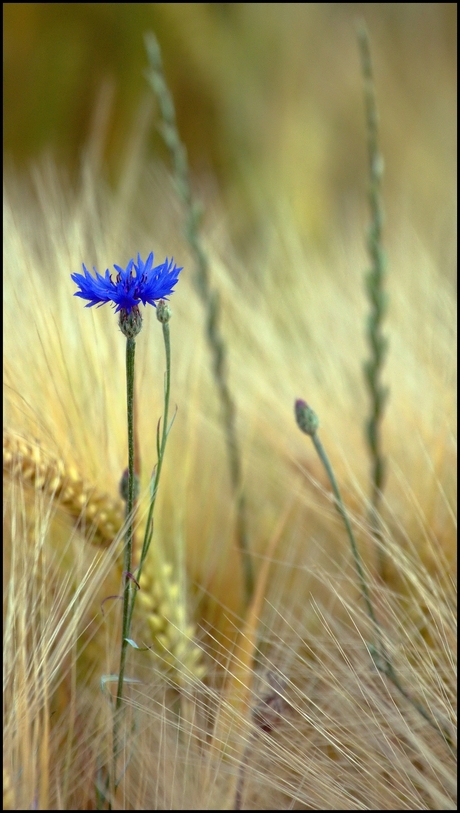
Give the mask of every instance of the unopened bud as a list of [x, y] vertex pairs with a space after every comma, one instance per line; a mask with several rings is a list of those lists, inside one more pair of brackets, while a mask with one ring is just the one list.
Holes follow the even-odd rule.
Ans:
[[134, 306], [128, 314], [126, 309], [121, 309], [119, 313], [119, 327], [124, 336], [128, 339], [134, 339], [139, 333], [142, 327], [142, 316], [137, 306]]
[[157, 318], [160, 323], [164, 324], [168, 323], [171, 317], [171, 310], [167, 302], [163, 300], [159, 300], [156, 307], [156, 312]]
[[295, 403], [295, 415], [297, 424], [303, 432], [311, 436], [315, 434], [319, 426], [319, 421], [318, 417], [312, 408], [302, 399], [297, 399]]

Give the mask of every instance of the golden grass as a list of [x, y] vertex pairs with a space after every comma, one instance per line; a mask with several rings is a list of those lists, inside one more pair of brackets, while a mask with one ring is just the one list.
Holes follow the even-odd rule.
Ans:
[[[252, 607], [243, 613], [242, 584], [224, 442], [203, 331], [203, 315], [191, 283], [186, 246], [177, 240], [175, 202], [162, 169], [146, 167], [133, 200], [123, 206], [88, 173], [78, 193], [73, 195], [52, 169], [36, 178], [35, 197], [13, 177], [8, 181], [5, 202], [5, 394], [6, 450], [4, 532], [4, 806], [8, 809], [92, 809], [110, 757], [111, 715], [108, 699], [118, 659], [120, 601], [103, 601], [120, 593], [121, 517], [116, 490], [126, 463], [124, 344], [110, 308], [85, 310], [68, 276], [84, 261], [100, 270], [153, 247], [160, 257], [173, 253], [184, 269], [172, 301], [172, 400], [179, 408], [168, 444], [155, 521], [152, 557], [138, 599], [132, 638], [140, 645], [150, 644], [157, 655], [131, 650], [127, 673], [125, 749], [127, 768], [114, 808], [121, 809], [454, 809], [456, 764], [445, 742], [372, 664], [365, 647], [372, 634], [359, 596], [346, 538], [312, 447], [294, 424], [293, 399], [305, 396], [320, 416], [321, 433], [351, 515], [389, 651], [407, 690], [454, 736], [455, 714], [455, 405], [454, 302], [450, 284], [407, 222], [389, 236], [391, 306], [388, 323], [390, 403], [383, 427], [389, 473], [382, 516], [392, 578], [383, 585], [375, 575], [376, 553], [367, 522], [368, 462], [361, 432], [367, 405], [362, 380], [364, 298], [360, 273], [367, 263], [358, 236], [336, 241], [327, 260], [309, 253], [300, 242], [282, 205], [251, 265], [232, 253], [218, 209], [207, 225], [206, 239], [214, 280], [222, 295], [223, 328], [229, 344], [230, 381], [236, 397], [257, 585]], [[155, 460], [155, 431], [162, 410], [163, 352], [157, 321], [147, 311], [137, 350], [137, 399], [142, 471], [138, 537], [141, 533], [148, 479]], [[271, 732], [257, 725], [257, 710], [270, 691], [270, 672], [279, 677], [281, 714]], [[151, 211], [152, 189], [161, 190], [161, 209]], [[105, 548], [85, 544], [99, 536], [109, 543]]]

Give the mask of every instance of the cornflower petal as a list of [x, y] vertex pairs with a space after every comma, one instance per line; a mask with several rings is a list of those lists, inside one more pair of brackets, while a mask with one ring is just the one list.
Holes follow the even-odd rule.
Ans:
[[94, 267], [93, 269], [96, 275], [96, 279], [89, 273], [85, 265], [83, 264], [84, 275], [75, 273], [71, 275], [72, 280], [80, 287], [80, 291], [76, 291], [75, 295], [91, 301], [85, 307], [90, 307], [96, 304], [102, 305], [106, 302], [111, 300], [113, 291], [113, 285], [109, 271], [107, 269], [104, 277], [98, 273]]
[[173, 289], [178, 281], [178, 276], [182, 268], [178, 268], [174, 263], [173, 258], [169, 263], [167, 258], [164, 263], [155, 267], [151, 270], [150, 274], [140, 287], [139, 296], [144, 305], [148, 303], [155, 306], [155, 301], [162, 299], [168, 299], [169, 295], [173, 293]]
[[139, 253], [138, 256], [138, 264], [137, 268], [139, 277], [140, 277], [144, 274], [148, 276], [151, 272], [153, 263], [154, 255], [152, 251], [143, 265], [141, 258]]

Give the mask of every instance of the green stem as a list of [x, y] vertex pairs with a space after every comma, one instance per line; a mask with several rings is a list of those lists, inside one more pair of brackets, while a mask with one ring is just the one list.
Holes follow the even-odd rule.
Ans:
[[150, 502], [142, 550], [136, 576], [139, 582], [143, 565], [148, 552], [153, 532], [152, 521], [162, 468], [168, 433], [169, 403], [170, 399], [170, 373], [171, 369], [170, 340], [169, 323], [162, 324], [165, 352], [166, 366], [164, 400], [164, 409], [161, 438], [159, 446], [158, 462], [152, 480]]
[[381, 191], [381, 185], [383, 173], [383, 159], [379, 149], [378, 126], [378, 115], [368, 34], [365, 26], [361, 25], [358, 32], [364, 87], [369, 166], [369, 199], [371, 222], [368, 233], [367, 245], [371, 266], [365, 277], [366, 291], [369, 303], [369, 312], [367, 324], [367, 337], [369, 349], [369, 357], [364, 366], [364, 375], [369, 393], [370, 405], [370, 413], [366, 423], [366, 437], [371, 459], [371, 492], [370, 523], [377, 546], [378, 567], [381, 578], [386, 579], [386, 558], [379, 509], [385, 478], [386, 463], [382, 450], [381, 427], [388, 390], [382, 383], [382, 374], [388, 343], [382, 329], [383, 322], [387, 308], [387, 294], [385, 290], [386, 260], [383, 248], [382, 234], [384, 219]]
[[119, 730], [121, 721], [124, 679], [128, 642], [132, 612], [130, 610], [131, 580], [128, 575], [131, 571], [134, 521], [133, 516], [134, 494], [134, 378], [135, 356], [135, 339], [127, 339], [126, 350], [127, 419], [128, 435], [128, 496], [126, 508], [126, 515], [128, 523], [124, 553], [124, 578], [122, 628], [122, 633], [118, 682], [114, 716], [113, 737], [113, 787], [115, 792], [117, 788], [117, 762], [119, 750]]
[[[161, 440], [159, 444], [158, 455], [158, 461], [151, 485], [151, 489], [150, 502], [145, 531], [143, 544], [138, 567], [136, 573], [136, 578], [138, 582], [140, 581], [142, 570], [150, 545], [153, 534], [153, 515], [163, 462], [168, 434], [168, 425], [170, 394], [170, 383], [171, 363], [169, 323], [162, 323], [164, 343], [165, 347], [166, 367], [164, 397], [164, 409]], [[132, 599], [130, 603], [127, 625], [128, 635], [130, 630], [137, 590], [133, 590]]]
[[177, 125], [173, 99], [165, 80], [159, 44], [153, 34], [147, 34], [145, 38], [150, 67], [146, 75], [159, 104], [162, 120], [162, 135], [171, 156], [178, 193], [184, 204], [185, 212], [185, 234], [195, 259], [195, 270], [194, 281], [205, 310], [206, 335], [211, 353], [213, 373], [221, 404], [222, 418], [226, 439], [230, 479], [236, 509], [236, 536], [240, 552], [246, 605], [250, 603], [254, 590], [255, 577], [248, 537], [246, 504], [243, 491], [241, 453], [236, 424], [236, 405], [229, 386], [227, 363], [227, 349], [221, 329], [218, 291], [213, 290], [210, 279], [209, 263], [200, 235], [201, 209], [193, 199], [186, 150], [181, 141]]
[[[380, 627], [373, 608], [361, 559], [355, 538], [342, 499], [334, 473], [324, 448], [316, 432], [311, 435], [316, 450], [320, 459], [324, 466], [331, 484], [336, 500], [336, 507], [344, 522], [351, 546], [354, 560], [362, 593], [365, 601], [368, 614], [373, 624], [375, 632], [380, 644], [382, 645]], [[384, 656], [384, 650], [381, 645], [381, 651]]]
[[452, 753], [456, 754], [456, 747], [446, 727], [433, 718], [420, 703], [418, 703], [402, 685], [392, 663], [384, 642], [381, 628], [374, 611], [361, 559], [355, 538], [341, 496], [335, 476], [326, 453], [316, 431], [308, 432], [312, 438], [316, 450], [320, 459], [324, 466], [331, 484], [336, 500], [336, 507], [344, 522], [350, 542], [361, 589], [366, 605], [367, 611], [373, 625], [377, 649], [368, 645], [369, 652], [377, 669], [388, 677], [401, 694], [437, 733], [441, 735]]

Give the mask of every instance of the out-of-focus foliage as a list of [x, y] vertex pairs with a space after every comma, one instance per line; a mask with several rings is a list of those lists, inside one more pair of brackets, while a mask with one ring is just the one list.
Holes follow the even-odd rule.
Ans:
[[[411, 208], [418, 227], [432, 234], [437, 245], [452, 231], [456, 140], [456, 3], [414, 4], [93, 3], [12, 3], [4, 5], [4, 149], [20, 165], [49, 148], [74, 172], [91, 133], [100, 128], [101, 156], [114, 184], [119, 179], [137, 112], [147, 91], [143, 75], [146, 64], [142, 33], [153, 28], [161, 43], [167, 76], [175, 99], [180, 131], [189, 151], [194, 176], [209, 186], [209, 178], [217, 179], [231, 215], [234, 231], [246, 245], [259, 226], [261, 203], [275, 206], [287, 199], [302, 234], [324, 241], [332, 217], [346, 222], [351, 208], [362, 204], [366, 178], [364, 119], [355, 26], [358, 16], [365, 19], [371, 35], [381, 122], [381, 144], [387, 167], [385, 190], [389, 220], [394, 215], [390, 204], [404, 204]], [[152, 126], [148, 148], [167, 158]]]

